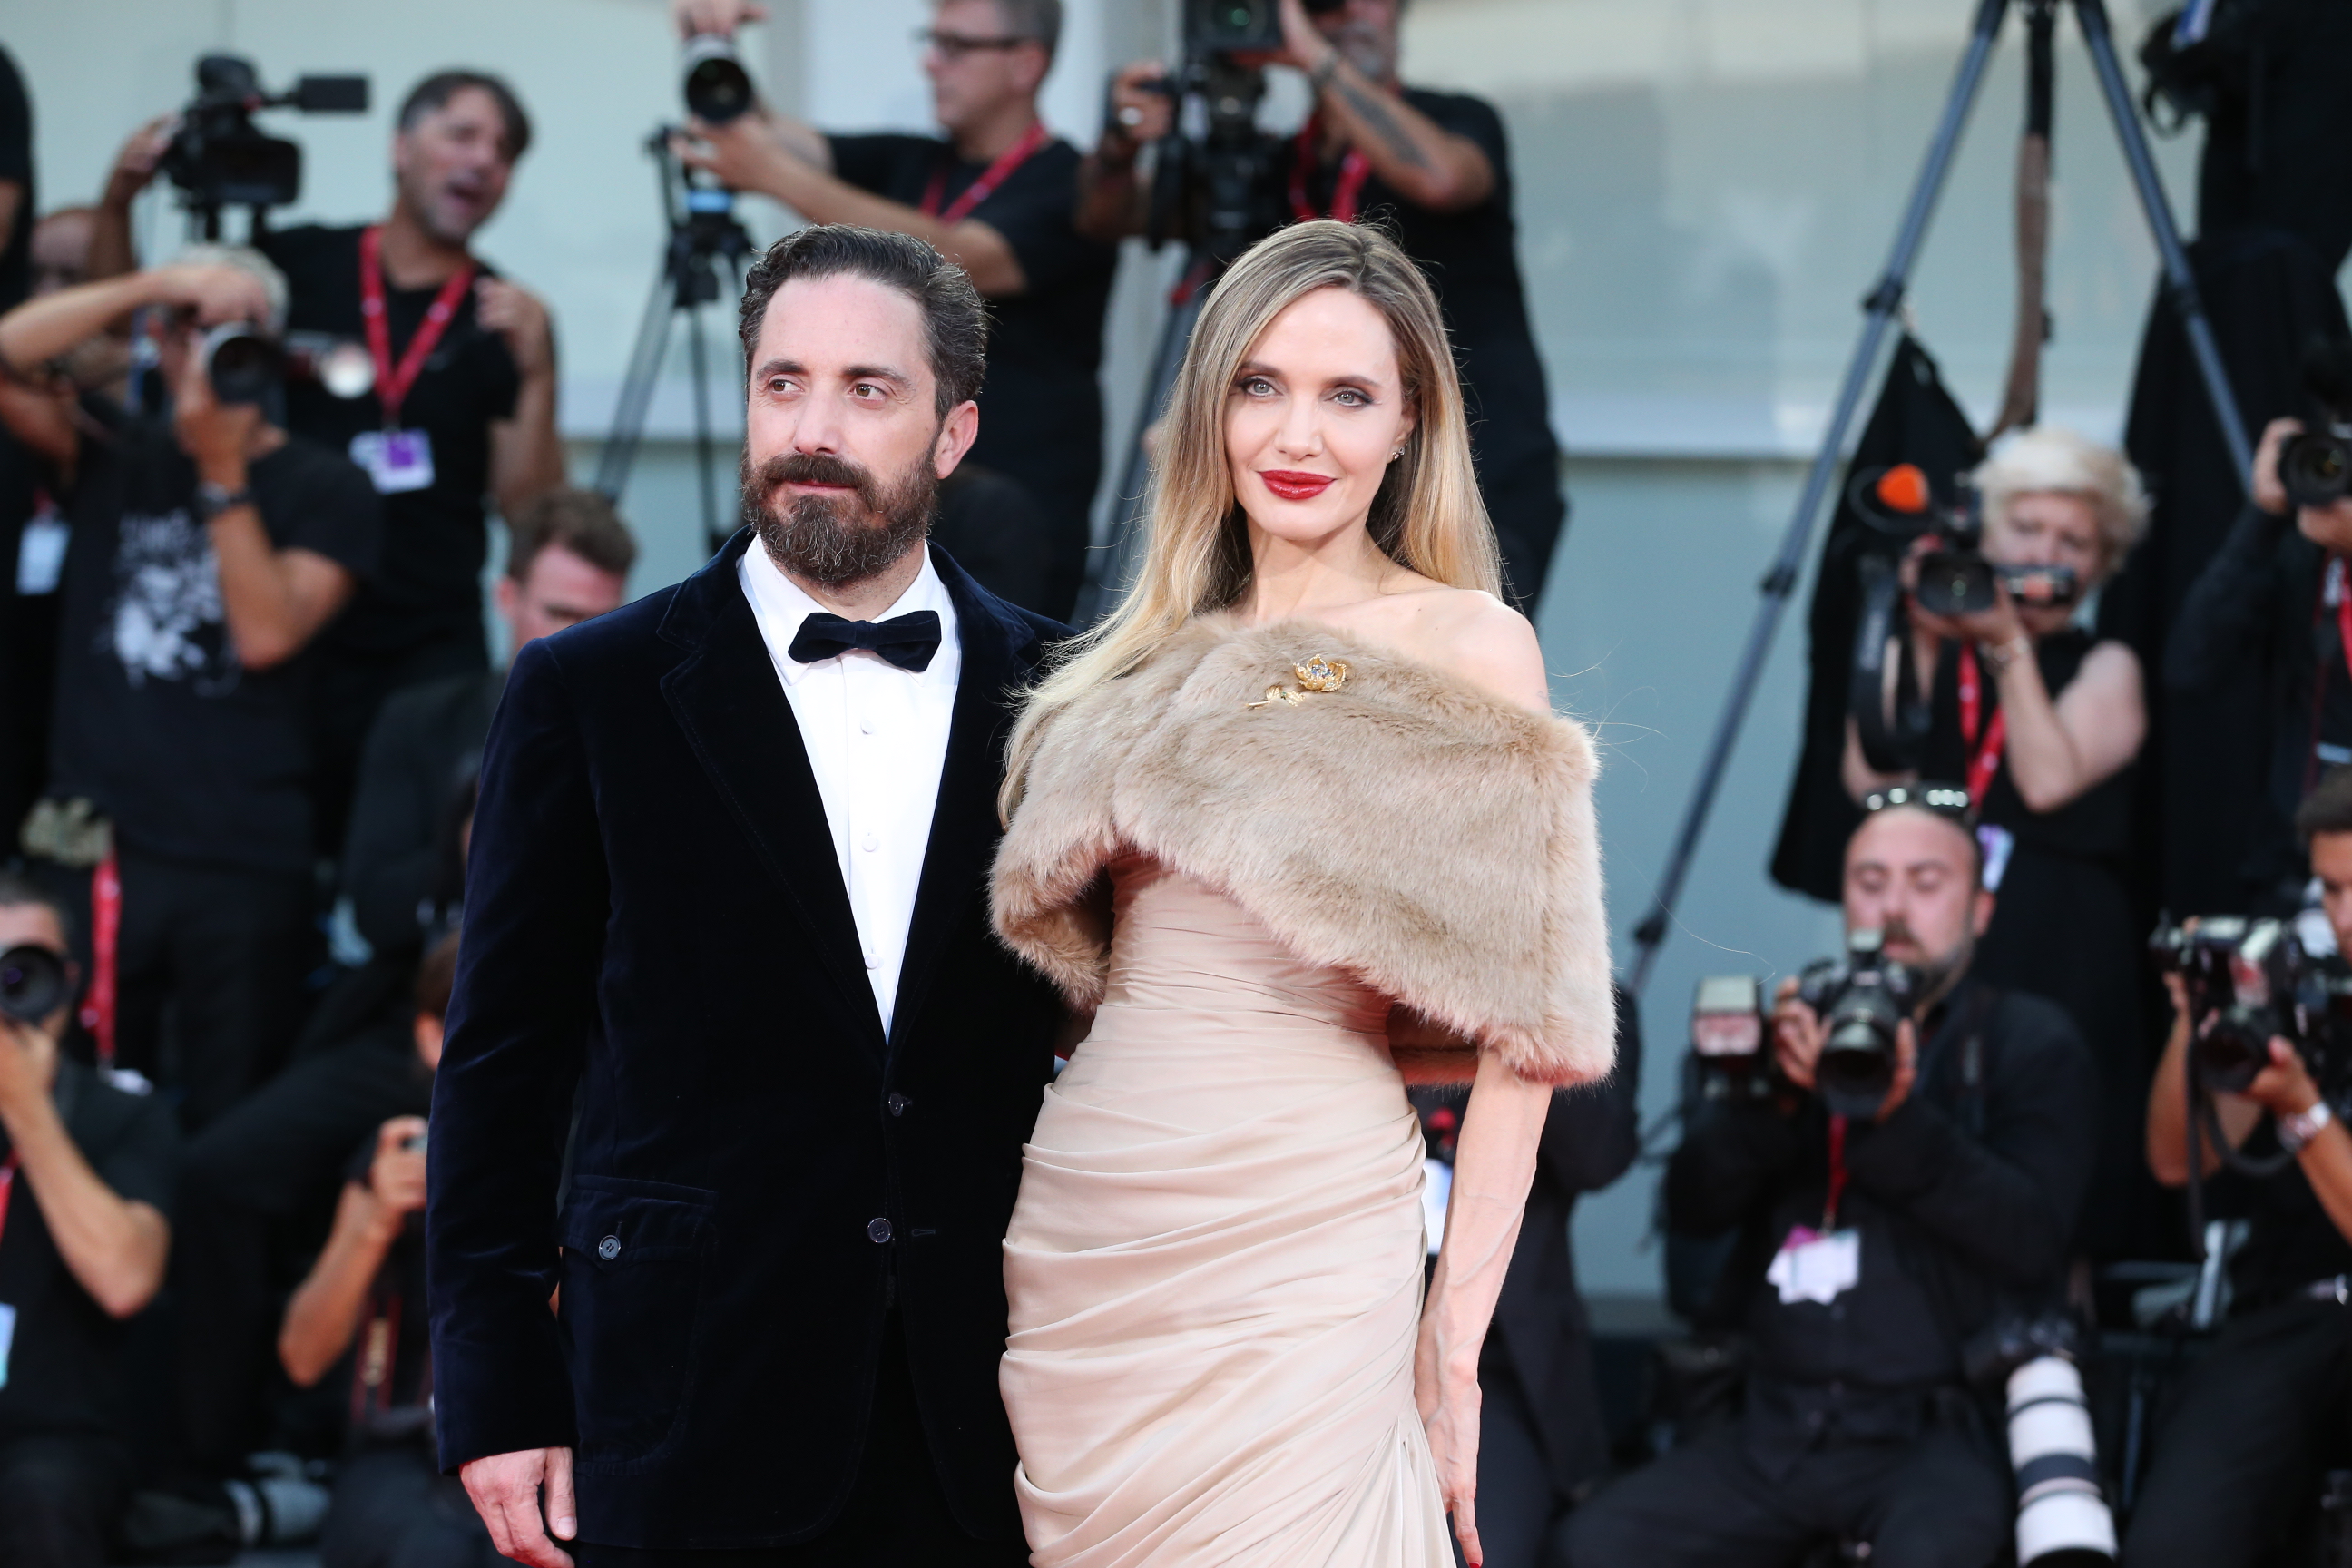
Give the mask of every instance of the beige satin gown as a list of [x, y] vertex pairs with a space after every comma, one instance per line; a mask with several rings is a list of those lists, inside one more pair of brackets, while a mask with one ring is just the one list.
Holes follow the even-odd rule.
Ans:
[[1107, 995], [1088, 1036], [1045, 1096], [1005, 1246], [1012, 1330], [1000, 1381], [1020, 1450], [1017, 1492], [1037, 1568], [1451, 1568], [1448, 1527], [1413, 1394], [1412, 1356], [1423, 1281], [1423, 1138], [1385, 1041], [1386, 1000], [1341, 971], [1303, 964], [1242, 907], [1200, 882], [1133, 854], [1111, 866], [1116, 915]]

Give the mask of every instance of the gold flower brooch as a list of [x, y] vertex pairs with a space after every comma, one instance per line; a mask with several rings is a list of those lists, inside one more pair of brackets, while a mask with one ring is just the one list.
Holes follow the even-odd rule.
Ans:
[[1337, 692], [1342, 689], [1349, 671], [1349, 664], [1319, 655], [1293, 668], [1300, 690], [1294, 691], [1278, 682], [1268, 686], [1263, 700], [1244, 704], [1245, 708], [1255, 709], [1276, 703], [1297, 706], [1302, 703], [1307, 694]]

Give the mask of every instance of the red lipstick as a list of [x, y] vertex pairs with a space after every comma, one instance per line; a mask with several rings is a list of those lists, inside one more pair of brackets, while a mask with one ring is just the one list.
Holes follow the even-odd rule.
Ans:
[[1269, 490], [1279, 499], [1296, 501], [1309, 500], [1336, 482], [1336, 477], [1290, 470], [1268, 470], [1260, 472], [1260, 478]]

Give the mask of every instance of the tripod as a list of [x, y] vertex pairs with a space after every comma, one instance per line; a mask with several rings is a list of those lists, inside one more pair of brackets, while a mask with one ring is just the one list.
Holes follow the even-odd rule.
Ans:
[[[1918, 251], [2011, 0], [1979, 0], [1970, 37], [1899, 226], [1885, 271], [1863, 302], [1865, 323], [1837, 394], [1831, 417], [1772, 565], [1759, 585], [1760, 605], [1657, 887], [1654, 909], [1636, 929], [1632, 991], [1641, 994], [1672, 922], [1673, 911], [1782, 615], [1801, 577], [1814, 522], [1828, 494], [1861, 398], [1902, 303]], [[2104, 0], [2071, 0], [2161, 264], [2163, 293], [2185, 329], [2195, 363], [2242, 484], [2251, 482], [2252, 453], [2219, 351], [2116, 55]], [[2059, 0], [2022, 0], [2029, 22], [2045, 46]], [[2046, 134], [2046, 103], [2036, 106]], [[2046, 89], [2046, 69], [2036, 85]]]
[[656, 163], [659, 199], [669, 233], [616, 404], [613, 426], [600, 456], [594, 489], [617, 503], [635, 463], [656, 381], [673, 325], [681, 314], [685, 318], [693, 393], [694, 447], [702, 519], [708, 543], [715, 550], [733, 531], [721, 523], [711, 467], [714, 450], [702, 307], [719, 300], [719, 264], [723, 260], [739, 285], [752, 242], [733, 212], [731, 191], [696, 184], [676, 160], [667, 127], [657, 129], [645, 145]]

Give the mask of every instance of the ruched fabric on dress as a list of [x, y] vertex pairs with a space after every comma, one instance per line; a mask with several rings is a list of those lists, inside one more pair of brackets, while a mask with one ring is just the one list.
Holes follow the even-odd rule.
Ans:
[[1036, 1568], [1444, 1568], [1453, 1561], [1433, 1463], [1414, 1403], [1412, 1363], [1423, 1282], [1423, 1139], [1383, 1033], [1390, 1002], [1342, 970], [1303, 963], [1244, 908], [1202, 882], [1131, 854], [1113, 864], [1114, 928], [1108, 990], [1090, 1033], [1045, 1094], [1004, 1248], [1012, 1326], [1001, 1382], [1021, 1454], [1016, 1488]]

